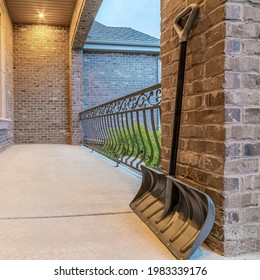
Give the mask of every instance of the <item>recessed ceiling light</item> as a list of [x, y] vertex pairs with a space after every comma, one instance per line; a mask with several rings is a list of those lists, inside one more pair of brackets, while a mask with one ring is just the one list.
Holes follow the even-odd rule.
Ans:
[[39, 14], [39, 18], [42, 18], [40, 19], [44, 18], [44, 12], [40, 12]]

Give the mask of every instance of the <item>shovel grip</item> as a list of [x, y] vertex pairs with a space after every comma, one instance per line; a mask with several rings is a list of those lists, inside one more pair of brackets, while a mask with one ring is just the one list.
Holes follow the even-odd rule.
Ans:
[[[198, 4], [194, 3], [190, 5], [177, 16], [174, 23], [174, 27], [179, 37], [180, 43], [188, 41], [189, 34], [196, 19], [199, 11], [199, 7]], [[184, 27], [182, 28], [180, 25], [181, 20], [188, 14], [189, 14], [189, 18], [188, 18], [186, 23]]]

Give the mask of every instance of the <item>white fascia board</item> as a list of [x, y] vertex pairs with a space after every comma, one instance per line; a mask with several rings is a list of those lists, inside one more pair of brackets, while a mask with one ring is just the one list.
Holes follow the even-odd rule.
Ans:
[[160, 52], [160, 45], [156, 43], [146, 43], [126, 41], [111, 41], [91, 40], [93, 41], [89, 40], [85, 43], [84, 48], [84, 50], [101, 51], [112, 51], [131, 52], [152, 53], [159, 54]]

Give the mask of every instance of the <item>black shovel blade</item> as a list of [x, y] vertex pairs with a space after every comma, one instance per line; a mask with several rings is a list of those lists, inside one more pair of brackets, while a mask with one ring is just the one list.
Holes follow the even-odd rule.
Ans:
[[[143, 177], [144, 178], [140, 189], [130, 206], [133, 210], [141, 219], [156, 235], [177, 259], [189, 259], [204, 241], [210, 233], [214, 222], [215, 212], [214, 204], [209, 196], [204, 193], [197, 190], [171, 176], [166, 176], [162, 173], [146, 167], [142, 167]], [[147, 183], [154, 182], [150, 185], [145, 184], [148, 177]]]

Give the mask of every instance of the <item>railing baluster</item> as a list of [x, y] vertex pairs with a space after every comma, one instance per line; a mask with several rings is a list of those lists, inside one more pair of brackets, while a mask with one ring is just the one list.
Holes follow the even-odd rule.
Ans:
[[139, 171], [142, 164], [156, 168], [160, 167], [160, 153], [161, 151], [159, 137], [160, 139], [160, 122], [161, 86], [162, 85], [158, 84], [151, 87], [117, 99], [84, 111], [80, 113], [84, 138], [84, 144], [94, 150], [101, 153], [114, 160], [125, 164]]
[[99, 140], [100, 138], [99, 145], [102, 146], [103, 146], [103, 139], [101, 125], [101, 118], [97, 118], [98, 125], [99, 135]]
[[127, 157], [125, 161], [129, 166], [128, 161], [134, 154], [134, 152], [135, 148], [134, 150], [135, 144], [134, 146], [133, 138], [131, 134], [130, 125], [131, 121], [131, 117], [128, 117], [129, 115], [131, 116], [131, 112], [128, 112], [127, 114], [127, 119], [126, 123], [128, 135], [130, 140], [131, 146], [131, 152], [130, 152], [128, 157]]
[[119, 153], [121, 146], [119, 133], [119, 129], [117, 125], [117, 114], [114, 114], [113, 117], [114, 125], [115, 137], [116, 141], [115, 154], [116, 154], [118, 159], [120, 158], [120, 151]]
[[150, 154], [149, 159], [147, 163], [148, 167], [151, 162], [152, 162], [154, 154], [153, 148], [151, 140], [149, 131], [148, 130], [147, 119], [146, 115], [147, 111], [144, 111], [143, 113], [144, 123], [145, 133], [147, 138], [151, 153]]
[[[136, 148], [136, 152], [133, 159], [131, 160], [130, 165], [133, 166], [133, 164], [136, 160], [138, 157], [140, 153], [140, 147], [137, 135], [138, 135], [136, 131], [136, 129], [134, 123], [134, 114], [135, 112], [136, 118], [137, 120], [137, 112], [135, 111], [133, 112], [130, 113], [132, 113], [131, 116], [131, 120], [133, 132], [134, 137], [135, 141], [134, 144], [135, 142], [135, 147], [133, 148]], [[133, 167], [136, 168], [136, 166]]]
[[114, 130], [112, 120], [112, 115], [109, 115], [108, 118], [108, 125], [109, 123], [108, 127], [111, 137], [111, 151], [110, 149], [111, 157], [115, 158], [114, 157], [114, 153], [116, 142], [114, 134]]
[[102, 148], [101, 146], [102, 149], [105, 143], [105, 137], [102, 124], [102, 117], [98, 118], [99, 120], [100, 133], [101, 137], [101, 144]]
[[139, 113], [143, 112], [145, 111], [138, 111], [137, 114], [137, 126], [141, 141], [142, 145], [142, 155], [139, 161], [136, 165], [137, 169], [139, 169], [140, 164], [143, 163], [146, 155], [145, 143], [143, 138], [143, 134], [141, 129], [140, 122]]
[[[87, 141], [88, 141], [90, 145], [92, 145], [92, 141], [93, 135], [92, 136], [93, 132], [92, 121], [94, 120], [90, 119], [89, 122], [89, 128], [90, 128], [87, 132]], [[89, 133], [89, 137], [88, 135]]]
[[158, 168], [160, 164], [161, 158], [161, 146], [158, 139], [157, 131], [155, 125], [155, 121], [154, 117], [155, 115], [159, 116], [156, 113], [157, 109], [159, 111], [158, 107], [156, 110], [156, 112], [152, 107], [151, 112], [151, 118], [152, 132], [155, 140], [156, 146], [158, 153], [158, 159], [156, 163], [155, 162], [155, 167], [157, 167]]
[[113, 141], [111, 129], [109, 121], [109, 116], [105, 116], [106, 128], [106, 130], [108, 134], [109, 143], [106, 151], [105, 151], [108, 155], [108, 151], [111, 151], [113, 147]]
[[[129, 152], [130, 146], [128, 140], [129, 142], [129, 137], [128, 137], [126, 132], [127, 126], [127, 113], [122, 113], [121, 121], [121, 125], [123, 133], [123, 153], [121, 161], [124, 162], [126, 162], [122, 160], [124, 160], [124, 156], [128, 154], [129, 154]], [[124, 121], [125, 118], [125, 123]]]
[[94, 127], [95, 131], [96, 139], [96, 145], [99, 146], [100, 144], [100, 140], [99, 129], [98, 122], [98, 118], [95, 118], [93, 122]]
[[118, 140], [120, 148], [118, 152], [120, 157], [120, 161], [122, 161], [123, 154], [124, 148], [124, 140], [123, 142], [124, 138], [122, 132], [122, 127], [120, 125], [119, 119], [122, 119], [122, 115], [123, 114], [120, 113], [116, 114], [117, 126], [117, 128], [119, 136], [119, 142]]
[[98, 119], [99, 118], [95, 118], [94, 117], [93, 122], [95, 133], [95, 144], [98, 146], [100, 142], [99, 134]]
[[102, 130], [104, 137], [104, 143], [102, 149], [103, 150], [105, 150], [109, 143], [109, 138], [106, 130], [105, 121], [105, 116], [101, 116], [100, 118], [101, 120], [101, 124]]

